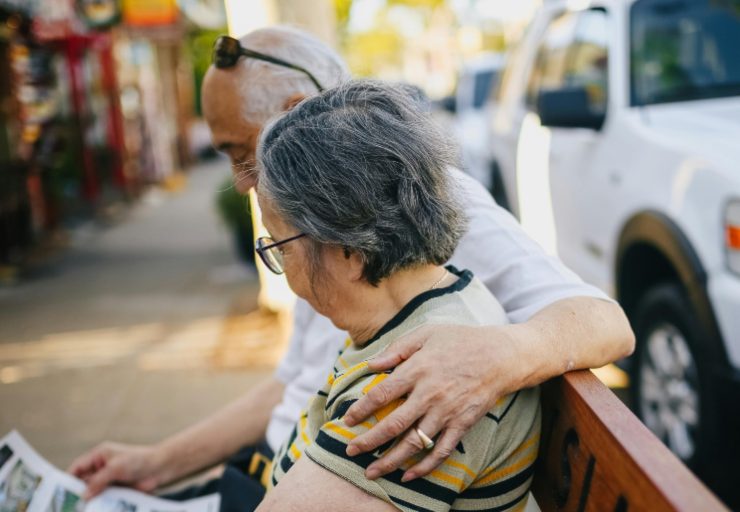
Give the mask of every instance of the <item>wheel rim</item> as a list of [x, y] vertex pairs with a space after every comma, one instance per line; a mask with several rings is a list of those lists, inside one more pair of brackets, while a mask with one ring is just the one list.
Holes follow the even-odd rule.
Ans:
[[684, 461], [690, 460], [695, 453], [697, 428], [699, 421], [699, 386], [696, 365], [685, 337], [673, 324], [661, 324], [651, 331], [645, 340], [646, 344], [640, 370], [641, 383], [639, 397], [641, 415], [646, 425], [676, 454]]

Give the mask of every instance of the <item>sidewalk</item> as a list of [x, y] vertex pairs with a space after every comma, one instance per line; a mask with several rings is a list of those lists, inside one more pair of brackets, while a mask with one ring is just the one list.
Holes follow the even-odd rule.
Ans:
[[196, 167], [188, 177], [188, 185], [177, 193], [153, 192], [132, 208], [116, 226], [101, 228], [91, 227], [74, 234], [72, 245], [31, 279], [14, 287], [0, 288], [0, 436], [15, 427], [52, 463], [65, 468], [74, 457], [104, 439], [138, 443], [153, 442], [207, 415], [270, 373], [281, 349], [273, 340], [286, 323], [255, 312], [258, 284], [255, 276], [236, 260], [229, 235], [221, 224], [214, 206], [215, 191], [228, 173], [228, 163], [220, 160]]

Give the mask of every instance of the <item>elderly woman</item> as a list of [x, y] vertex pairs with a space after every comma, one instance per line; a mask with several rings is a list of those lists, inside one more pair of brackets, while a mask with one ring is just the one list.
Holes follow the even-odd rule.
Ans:
[[[408, 89], [371, 82], [351, 82], [307, 100], [266, 127], [258, 147], [258, 163], [261, 169], [258, 190], [263, 222], [271, 236], [257, 241], [257, 252], [274, 273], [284, 273], [293, 291], [350, 335], [322, 389], [315, 395], [290, 438], [273, 460], [272, 488], [258, 510], [499, 510], [518, 509], [525, 504], [538, 444], [539, 422], [538, 389], [532, 388], [504, 397], [464, 438], [442, 466], [424, 478], [405, 482], [400, 470], [375, 480], [368, 480], [363, 472], [388, 446], [374, 453], [350, 457], [345, 453], [348, 442], [391, 412], [401, 401], [393, 403], [362, 424], [350, 428], [342, 419], [350, 405], [387, 376], [370, 372], [366, 362], [403, 335], [424, 324], [490, 325], [507, 321], [502, 308], [488, 290], [469, 271], [441, 266], [451, 257], [467, 223], [456, 201], [448, 173], [452, 161], [450, 147]], [[431, 450], [435, 441], [416, 427], [397, 440]]]

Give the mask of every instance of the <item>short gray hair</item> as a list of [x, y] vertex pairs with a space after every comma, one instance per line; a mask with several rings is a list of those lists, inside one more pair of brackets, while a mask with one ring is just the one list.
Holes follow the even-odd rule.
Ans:
[[426, 264], [442, 264], [449, 260], [466, 227], [466, 218], [455, 198], [449, 167], [455, 163], [455, 153], [449, 139], [445, 137], [419, 100], [418, 91], [406, 86], [393, 86], [375, 81], [352, 81], [308, 99], [270, 123], [264, 129], [257, 150], [257, 159], [260, 170], [258, 191], [273, 201], [277, 214], [316, 243], [338, 246], [360, 254], [364, 263], [363, 277], [372, 285], [401, 269]]
[[[274, 26], [253, 31], [240, 39], [242, 46], [286, 61], [303, 67], [313, 74], [325, 89], [333, 87], [349, 79], [350, 75], [346, 65], [338, 54], [327, 45], [308, 33], [286, 26]], [[283, 111], [287, 100], [294, 94], [313, 95], [318, 93], [316, 86], [304, 73], [252, 58], [243, 58], [238, 60], [238, 65], [244, 79], [240, 81], [240, 91], [243, 99], [242, 114], [247, 121], [263, 124], [274, 115]]]

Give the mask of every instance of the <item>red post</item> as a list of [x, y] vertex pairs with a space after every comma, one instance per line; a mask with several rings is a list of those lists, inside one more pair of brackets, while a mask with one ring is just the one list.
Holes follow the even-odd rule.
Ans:
[[128, 192], [129, 180], [124, 171], [124, 154], [125, 150], [123, 120], [120, 103], [115, 63], [112, 50], [113, 44], [112, 36], [108, 33], [97, 36], [97, 44], [102, 75], [102, 84], [107, 96], [109, 113], [107, 130], [109, 146], [117, 153], [113, 163], [114, 168], [112, 173], [115, 184], [120, 188]]
[[81, 150], [83, 174], [83, 197], [92, 203], [96, 202], [100, 194], [100, 185], [95, 172], [93, 155], [87, 146], [85, 138], [86, 126], [84, 117], [85, 113], [85, 97], [86, 93], [82, 65], [85, 49], [88, 42], [85, 38], [74, 36], [65, 41], [65, 49], [70, 77], [71, 97], [76, 119], [77, 129]]

